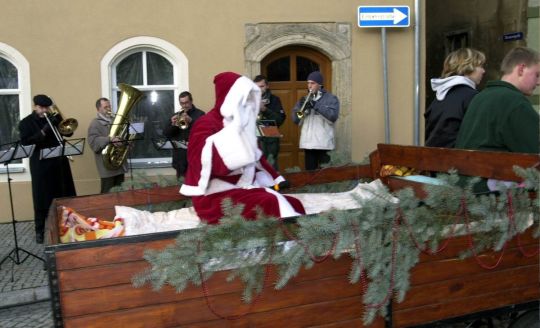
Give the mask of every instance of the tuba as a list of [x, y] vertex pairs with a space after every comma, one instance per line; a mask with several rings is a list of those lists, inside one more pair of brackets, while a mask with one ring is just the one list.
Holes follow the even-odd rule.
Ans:
[[78, 121], [74, 118], [69, 118], [63, 119], [63, 116], [56, 104], [53, 103], [53, 104], [49, 109], [48, 113], [45, 114], [49, 117], [57, 117], [57, 116], [61, 118], [61, 120], [57, 126], [58, 131], [61, 135], [70, 137], [74, 132], [78, 126]]
[[104, 166], [110, 170], [114, 170], [122, 167], [124, 161], [127, 155], [129, 148], [128, 141], [132, 140], [135, 136], [135, 134], [130, 134], [129, 127], [129, 113], [134, 106], [142, 97], [142, 92], [137, 89], [126, 84], [120, 83], [118, 86], [121, 92], [118, 108], [109, 132], [109, 138], [119, 137], [123, 142], [121, 146], [116, 146], [111, 143], [108, 144], [102, 151]]

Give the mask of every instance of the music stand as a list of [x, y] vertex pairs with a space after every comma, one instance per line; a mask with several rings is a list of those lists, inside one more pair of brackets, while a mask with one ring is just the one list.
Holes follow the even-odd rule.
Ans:
[[154, 147], [158, 150], [163, 150], [182, 149], [187, 149], [187, 144], [185, 141], [181, 141], [175, 140], [168, 138], [153, 138], [152, 141], [154, 145]]
[[[30, 157], [35, 149], [35, 145], [23, 146], [18, 140], [17, 142], [5, 144], [0, 146], [2, 148], [8, 148], [8, 149], [0, 152], [0, 163], [3, 163], [6, 167], [10, 203], [12, 220], [11, 220], [13, 231], [14, 241], [15, 247], [4, 257], [0, 263], [0, 268], [5, 261], [9, 259], [12, 261], [11, 281], [14, 282], [14, 275], [13, 273], [14, 265], [22, 264], [29, 256], [31, 256], [45, 263], [45, 260], [41, 257], [30, 252], [20, 247], [19, 248], [16, 226], [17, 221], [16, 221], [14, 212], [13, 199], [11, 185], [11, 179], [9, 171], [9, 163], [15, 160]], [[20, 256], [20, 252], [25, 253], [24, 257]]]
[[41, 149], [40, 154], [40, 160], [64, 156], [68, 157], [69, 156], [82, 155], [84, 151], [85, 138], [81, 138], [77, 139], [63, 140], [61, 145], [56, 146], [48, 148]]

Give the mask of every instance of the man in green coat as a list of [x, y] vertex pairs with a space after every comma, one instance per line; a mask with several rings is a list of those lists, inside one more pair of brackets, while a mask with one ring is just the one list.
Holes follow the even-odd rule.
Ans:
[[506, 55], [501, 64], [502, 77], [500, 81], [489, 81], [485, 89], [473, 98], [465, 115], [457, 137], [456, 148], [492, 151], [500, 151], [524, 153], [539, 153], [539, 114], [532, 106], [526, 96], [531, 96], [534, 90], [539, 84], [539, 54], [534, 50], [522, 47], [518, 47], [513, 49]]

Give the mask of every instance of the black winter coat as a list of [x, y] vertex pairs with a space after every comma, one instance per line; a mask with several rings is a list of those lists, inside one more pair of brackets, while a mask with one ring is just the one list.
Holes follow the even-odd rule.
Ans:
[[457, 85], [450, 90], [442, 101], [435, 99], [430, 105], [424, 115], [425, 119], [425, 146], [434, 147], [454, 148], [461, 123], [471, 100], [478, 92], [477, 90], [465, 85]]
[[[58, 146], [59, 144], [48, 124], [45, 118], [41, 118], [34, 112], [19, 122], [19, 131], [22, 145], [36, 145], [33, 153], [30, 158], [30, 170], [32, 181], [32, 192], [34, 207], [35, 210], [48, 210], [54, 198], [76, 196], [75, 188], [69, 163], [67, 157], [57, 157], [45, 159], [40, 159], [41, 150], [47, 148]], [[56, 126], [58, 123], [59, 119], [53, 121]], [[41, 131], [45, 131], [45, 136]]]

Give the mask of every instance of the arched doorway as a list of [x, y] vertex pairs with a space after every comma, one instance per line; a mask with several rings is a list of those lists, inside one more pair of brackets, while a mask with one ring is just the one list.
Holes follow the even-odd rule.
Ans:
[[280, 98], [287, 117], [280, 129], [282, 136], [280, 153], [278, 159], [279, 166], [281, 170], [297, 166], [304, 169], [304, 153], [298, 148], [299, 140], [299, 131], [298, 126], [294, 124], [291, 116], [293, 107], [300, 98], [307, 94], [307, 86], [306, 82], [308, 74], [318, 69], [324, 76], [324, 87], [331, 92], [332, 88], [332, 80], [331, 82], [332, 71], [331, 62], [329, 58], [317, 50], [308, 47], [298, 46], [287, 46], [278, 49], [266, 56], [261, 62], [261, 71], [263, 75], [267, 76], [272, 93]]

